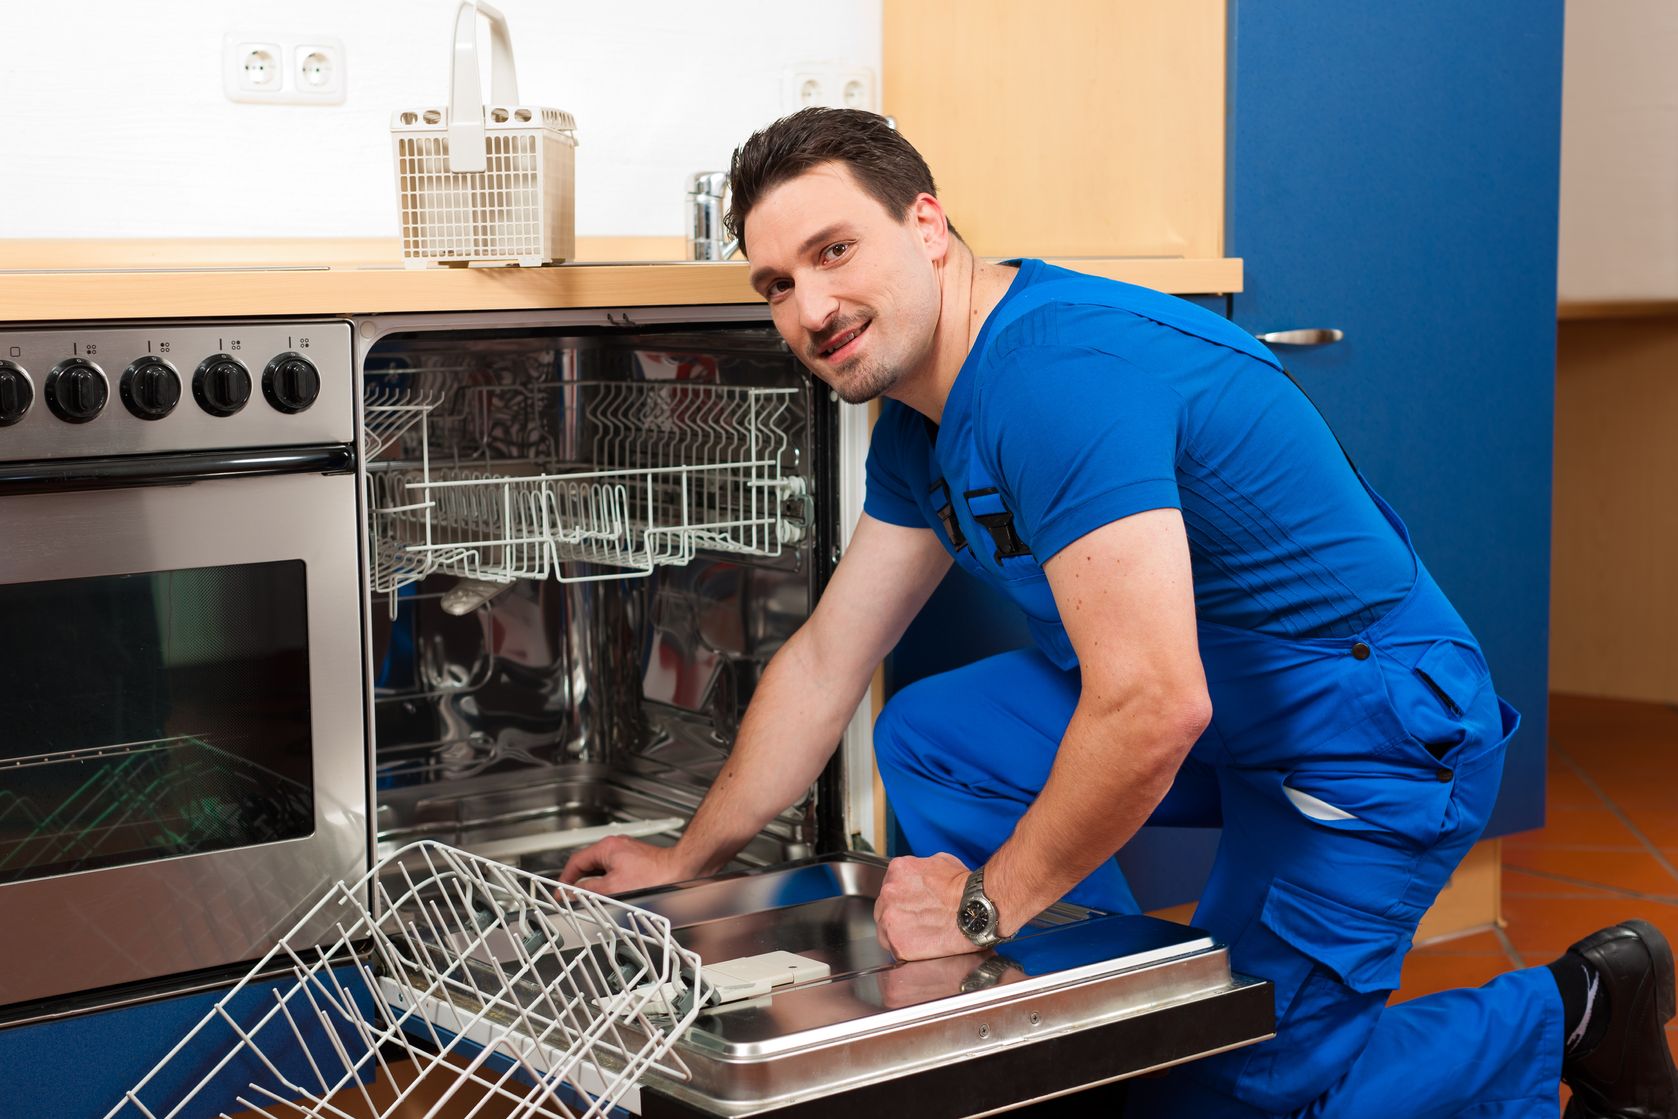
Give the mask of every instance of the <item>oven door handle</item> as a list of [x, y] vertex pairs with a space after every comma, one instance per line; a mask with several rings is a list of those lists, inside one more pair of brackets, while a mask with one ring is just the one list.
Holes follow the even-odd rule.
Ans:
[[186, 484], [208, 480], [294, 474], [343, 474], [353, 472], [356, 461], [355, 449], [346, 443], [311, 446], [85, 458], [0, 465], [0, 497], [24, 494], [53, 493]]

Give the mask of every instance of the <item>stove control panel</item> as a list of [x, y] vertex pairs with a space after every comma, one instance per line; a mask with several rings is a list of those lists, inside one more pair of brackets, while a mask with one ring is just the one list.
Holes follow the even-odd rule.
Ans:
[[350, 442], [354, 431], [353, 350], [350, 323], [341, 321], [114, 326], [77, 326], [0, 332], [0, 462]]

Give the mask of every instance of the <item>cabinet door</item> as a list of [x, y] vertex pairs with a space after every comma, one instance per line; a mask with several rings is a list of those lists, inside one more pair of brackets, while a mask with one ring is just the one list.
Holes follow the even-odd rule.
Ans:
[[1234, 319], [1254, 333], [1301, 327], [1340, 327], [1344, 341], [1316, 348], [1276, 350], [1328, 419], [1358, 466], [1407, 521], [1422, 557], [1485, 646], [1497, 687], [1523, 714], [1490, 835], [1538, 826], [1543, 812], [1555, 317], [1555, 281], [1563, 5], [1560, 0], [1465, 5], [1434, 0], [1398, 5], [1347, 4], [1340, 0], [1234, 0], [1231, 9], [1229, 253], [1245, 259], [1246, 290], [1234, 299]]

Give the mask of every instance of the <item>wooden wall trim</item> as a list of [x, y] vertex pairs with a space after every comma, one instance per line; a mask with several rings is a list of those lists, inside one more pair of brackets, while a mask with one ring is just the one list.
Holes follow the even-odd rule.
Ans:
[[1565, 301], [1558, 303], [1558, 321], [1572, 321], [1594, 319], [1610, 319], [1678, 317], [1678, 300], [1638, 300], [1634, 301]]

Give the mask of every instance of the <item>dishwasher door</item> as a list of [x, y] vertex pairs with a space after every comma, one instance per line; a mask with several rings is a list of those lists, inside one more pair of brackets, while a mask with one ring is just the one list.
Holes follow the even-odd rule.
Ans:
[[669, 919], [678, 942], [710, 964], [784, 950], [828, 965], [829, 976], [702, 1012], [675, 1047], [690, 1076], [684, 1081], [653, 1073], [643, 1080], [638, 1110], [649, 1119], [691, 1115], [812, 1117], [869, 1114], [957, 1116], [986, 1114], [1258, 1042], [1273, 1035], [1272, 984], [1231, 974], [1226, 950], [1201, 931], [1142, 916], [1118, 916], [1058, 904], [1012, 939], [983, 954], [898, 963], [877, 942], [872, 910], [887, 866], [882, 859], [845, 853], [627, 895], [625, 901]]
[[335, 943], [284, 940], [106, 1114], [115, 1119], [278, 1113], [358, 1119], [567, 1119], [627, 1111], [644, 1116], [836, 1116], [863, 1113], [950, 1117], [989, 1114], [1262, 1040], [1272, 1034], [1272, 985], [1231, 975], [1226, 951], [1201, 932], [1153, 919], [1054, 906], [996, 951], [898, 964], [878, 945], [872, 913], [887, 863], [869, 856], [837, 855], [729, 874], [613, 900], [435, 842], [421, 842], [381, 860], [360, 882], [336, 885], [299, 930], [328, 913], [339, 931]]

